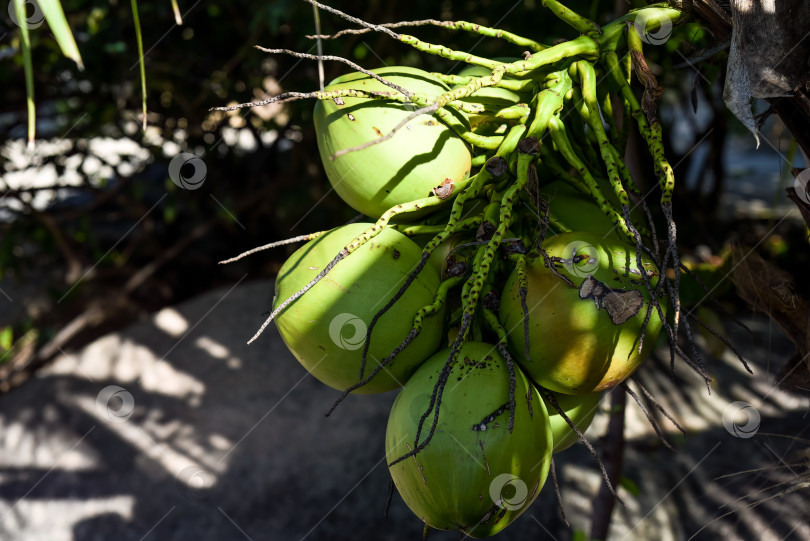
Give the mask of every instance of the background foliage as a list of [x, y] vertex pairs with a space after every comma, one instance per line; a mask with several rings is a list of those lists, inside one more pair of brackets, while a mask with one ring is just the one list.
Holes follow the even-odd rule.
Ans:
[[[225, 267], [215, 263], [258, 244], [333, 227], [353, 218], [354, 213], [331, 192], [318, 159], [312, 128], [312, 102], [298, 102], [226, 114], [208, 111], [211, 107], [254, 100], [284, 91], [316, 89], [317, 65], [286, 56], [269, 56], [254, 49], [254, 44], [314, 53], [314, 42], [304, 36], [314, 32], [312, 8], [301, 1], [281, 0], [260, 3], [244, 1], [179, 2], [184, 25], [176, 25], [170, 1], [140, 3], [147, 84], [148, 128], [140, 130], [141, 102], [137, 52], [131, 5], [123, 1], [67, 0], [62, 3], [82, 55], [84, 71], [62, 55], [46, 24], [31, 31], [37, 109], [37, 145], [33, 153], [23, 151], [26, 127], [25, 90], [18, 29], [8, 17], [0, 19], [0, 57], [5, 64], [0, 80], [6, 94], [0, 109], [0, 139], [7, 141], [0, 158], [4, 180], [0, 232], [0, 287], [18, 289], [23, 297], [0, 312], [0, 354], [6, 363], [30, 364], [33, 348], [18, 347], [21, 343], [75, 345], [133, 318], [216, 286], [272, 274], [294, 247], [278, 249]], [[670, 160], [681, 178], [691, 168], [693, 143], [704, 139], [711, 155], [695, 186], [680, 189], [674, 208], [681, 211], [681, 240], [685, 246], [707, 245], [717, 253], [731, 236], [741, 236], [734, 224], [717, 224], [715, 214], [725, 178], [723, 151], [729, 130], [741, 130], [724, 111], [721, 98], [725, 53], [721, 51], [695, 67], [683, 62], [709, 45], [713, 39], [697, 23], [684, 24], [663, 47], [651, 48], [649, 57], [666, 92], [660, 115], [669, 128], [687, 108], [699, 103], [704, 117], [688, 134], [667, 129]], [[535, 0], [506, 4], [489, 0], [382, 2], [341, 2], [341, 9], [371, 22], [433, 18], [466, 20], [504, 28], [547, 42], [575, 37], [575, 31], [561, 24]], [[420, 54], [384, 36], [367, 34], [324, 43], [324, 53], [342, 55], [370, 68], [391, 64], [415, 65], [431, 71], [455, 72], [462, 66]], [[414, 34], [483, 56], [520, 56], [515, 46], [427, 27], [414, 30]], [[207, 180], [199, 191], [179, 190], [168, 177], [168, 162], [181, 151], [201, 156], [207, 168]], [[604, 24], [631, 4], [601, 0], [567, 2], [573, 8]], [[331, 15], [320, 14], [324, 33], [346, 27]], [[326, 81], [348, 70], [344, 65], [326, 64]], [[11, 178], [24, 171], [35, 181], [12, 186]], [[58, 333], [68, 322], [78, 322], [78, 330], [69, 335]], [[122, 148], [119, 161], [100, 148]], [[775, 246], [774, 255], [784, 257], [785, 247]]]

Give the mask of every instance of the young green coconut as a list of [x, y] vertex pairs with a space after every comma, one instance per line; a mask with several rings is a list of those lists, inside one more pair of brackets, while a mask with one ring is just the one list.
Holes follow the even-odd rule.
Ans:
[[[468, 176], [471, 168], [471, 155], [466, 143], [446, 125], [432, 115], [420, 115], [394, 134], [390, 140], [333, 158], [336, 152], [369, 143], [388, 134], [417, 108], [411, 103], [364, 97], [343, 97], [318, 101], [314, 113], [314, 122], [320, 155], [328, 178], [338, 195], [355, 210], [376, 218], [391, 207], [430, 196], [433, 192], [442, 198], [449, 197]], [[372, 70], [375, 74], [414, 93], [432, 97], [440, 95], [449, 89], [445, 84], [428, 73], [415, 68], [393, 66]], [[337, 78], [325, 88], [327, 92], [338, 90], [357, 90], [367, 93], [404, 97], [390, 87], [364, 73], [355, 72]], [[462, 114], [456, 112], [458, 122], [466, 122]]]
[[521, 306], [519, 281], [515, 271], [508, 278], [503, 290], [500, 312], [501, 322], [509, 333], [510, 344], [520, 365], [535, 382], [550, 390], [566, 394], [584, 394], [608, 389], [620, 383], [634, 372], [651, 352], [662, 325], [656, 308], [650, 305], [649, 295], [641, 273], [645, 273], [654, 286], [658, 280], [658, 269], [644, 257], [644, 269], [638, 269], [635, 248], [612, 237], [581, 231], [557, 235], [546, 240], [542, 245], [558, 273], [570, 280], [570, 285], [545, 266], [543, 258], [538, 258], [527, 265], [528, 286], [526, 303], [528, 307], [529, 332], [528, 349], [524, 332], [524, 314]]
[[[381, 305], [398, 288], [421, 258], [421, 249], [411, 240], [393, 229], [383, 229], [379, 234], [356, 250], [334, 267], [325, 279], [321, 280], [277, 315], [274, 321], [285, 343], [302, 365], [316, 378], [335, 389], [344, 390], [368, 376], [389, 353], [409, 335], [415, 315], [423, 306], [431, 304], [440, 284], [439, 273], [432, 266], [424, 269], [394, 306], [394, 310], [383, 316], [371, 336], [368, 359], [360, 378], [361, 354], [364, 346], [367, 326]], [[356, 236], [368, 228], [370, 224], [354, 223], [327, 232], [298, 249], [284, 264], [278, 273], [273, 309], [308, 283]], [[368, 382], [354, 391], [358, 393], [376, 393], [392, 390], [403, 384], [419, 365], [440, 347], [443, 312], [443, 306], [426, 318], [428, 322], [403, 351]]]
[[[527, 85], [522, 92], [501, 87], [483, 87], [466, 97], [462, 101], [481, 105], [485, 111], [480, 114], [471, 113], [466, 115], [472, 127], [491, 119], [494, 113], [502, 109], [520, 104], [524, 104], [527, 115], [529, 111], [525, 104], [529, 103], [533, 96], [533, 85]], [[461, 70], [458, 74], [459, 77], [478, 77], [490, 75], [492, 70], [481, 66], [471, 65]], [[512, 57], [494, 58], [494, 60], [509, 63], [520, 59]], [[454, 85], [455, 88], [463, 85]]]
[[[541, 188], [541, 196], [548, 201], [552, 217], [557, 223], [566, 227], [572, 231], [586, 231], [600, 234], [600, 236], [608, 236], [613, 239], [626, 240], [622, 233], [611, 221], [591, 198], [585, 195], [566, 182], [558, 180], [547, 184]], [[603, 181], [599, 183], [610, 205], [615, 209], [619, 206], [614, 196], [608, 189], [607, 182]], [[635, 223], [642, 223], [643, 218], [638, 211], [631, 214]]]
[[[553, 454], [566, 450], [579, 440], [579, 435], [568, 423], [563, 414], [576, 426], [580, 433], [584, 433], [590, 425], [598, 409], [598, 405], [602, 395], [600, 392], [581, 395], [570, 395], [548, 392], [548, 396], [543, 397], [549, 415], [554, 443]], [[556, 401], [556, 407], [551, 401]]]
[[[467, 342], [462, 345], [455, 363], [446, 368], [450, 348], [437, 353], [415, 372], [395, 400], [389, 419], [386, 435], [386, 455], [393, 480], [400, 494], [410, 509], [430, 527], [446, 530], [459, 530], [472, 537], [487, 537], [499, 532], [525, 511], [534, 500], [545, 482], [550, 466], [553, 442], [548, 413], [537, 390], [519, 369], [515, 370], [514, 428], [509, 432], [510, 375], [506, 362], [494, 345], [478, 342]], [[435, 407], [439, 408], [438, 424], [430, 443], [415, 456], [396, 461], [413, 449], [418, 429], [425, 416]], [[440, 404], [435, 404], [434, 388], [444, 369], [449, 371]]]

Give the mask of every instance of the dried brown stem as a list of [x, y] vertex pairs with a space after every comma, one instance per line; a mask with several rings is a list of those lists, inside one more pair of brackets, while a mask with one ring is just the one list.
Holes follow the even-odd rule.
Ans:
[[567, 527], [570, 527], [570, 525], [565, 514], [563, 502], [556, 472], [555, 461], [552, 457], [550, 468], [550, 474], [561, 517]]
[[660, 442], [666, 446], [669, 449], [674, 452], [674, 449], [667, 439], [666, 439], [657, 422], [635, 392], [624, 382], [619, 385], [625, 392], [631, 396], [640, 408], [653, 428]]
[[613, 489], [612, 483], [616, 482], [621, 474], [623, 463], [625, 415], [626, 403], [626, 395], [623, 390], [616, 388], [611, 393], [611, 413], [607, 433], [604, 439], [602, 455], [606, 464], [605, 478], [593, 503], [593, 516], [590, 535], [590, 539], [606, 539], [613, 509], [617, 500], [621, 502]]
[[269, 249], [285, 245], [312, 240], [326, 232], [318, 232], [316, 233], [312, 233], [278, 241], [254, 248], [246, 251], [232, 258], [221, 261], [218, 264], [222, 265], [231, 263], [242, 259], [255, 253]]
[[232, 106], [210, 108], [209, 111], [232, 111], [244, 108], [249, 108], [258, 107], [270, 104], [296, 100], [301, 99], [306, 99], [317, 98], [319, 93], [315, 92], [304, 93], [300, 92], [287, 92], [266, 99], [255, 102], [242, 103]]
[[641, 383], [637, 377], [630, 378], [634, 381], [644, 395], [646, 399], [656, 407], [664, 416], [668, 418], [679, 431], [684, 435], [686, 435], [685, 431], [669, 412], [657, 401], [645, 386]]
[[255, 48], [264, 52], [272, 54], [286, 54], [298, 58], [314, 60], [337, 61], [348, 65], [354, 69], [369, 76], [383, 84], [401, 93], [410, 99], [414, 95], [409, 90], [385, 79], [355, 63], [343, 57], [330, 55], [314, 55], [306, 53], [302, 53], [286, 49], [276, 49], [266, 48], [256, 45]]
[[384, 33], [399, 41], [399, 35], [384, 26], [376, 25], [367, 22], [347, 14], [337, 9], [313, 0], [302, 0], [308, 3], [353, 23], [368, 29]]
[[342, 249], [313, 279], [297, 292], [285, 300], [276, 308], [269, 315], [259, 329], [247, 343], [250, 344], [258, 338], [277, 315], [283, 311], [290, 304], [302, 296], [330, 272], [332, 268], [348, 255], [347, 249]]
[[582, 432], [567, 415], [560, 406], [553, 394], [542, 388], [537, 388], [546, 401], [548, 401], [557, 412], [566, 422], [569, 426], [578, 436], [580, 440], [584, 443], [596, 460], [601, 471], [605, 484], [612, 495], [618, 501], [624, 506], [626, 506], [614, 489], [614, 483], [609, 475], [605, 464], [590, 442], [584, 436]]
[[[430, 25], [439, 26], [447, 26], [447, 21], [441, 21], [433, 19], [425, 19], [414, 21], [401, 21], [390, 23], [383, 23], [377, 26], [384, 28], [391, 29], [396, 28], [426, 26]], [[365, 27], [360, 29], [344, 29], [334, 34], [304, 35], [308, 39], [335, 39], [347, 35], [356, 35], [368, 33], [375, 30], [372, 28]]]

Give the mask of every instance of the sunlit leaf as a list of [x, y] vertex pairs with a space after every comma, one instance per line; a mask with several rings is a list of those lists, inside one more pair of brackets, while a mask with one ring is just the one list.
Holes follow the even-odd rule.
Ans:
[[131, 0], [131, 4], [133, 15], [133, 20], [135, 27], [139, 59], [138, 62], [140, 71], [142, 98], [142, 128], [146, 130], [147, 114], [146, 91], [146, 83], [144, 55], [143, 41], [139, 16], [137, 0]]
[[178, 0], [171, 0], [171, 3], [174, 15], [175, 21], [177, 25], [182, 25], [183, 23], [182, 17], [179, 8], [177, 1]]
[[70, 27], [67, 21], [60, 0], [38, 0], [38, 4], [64, 55], [77, 63], [79, 69], [83, 69], [82, 59]]
[[36, 112], [34, 98], [34, 93], [33, 70], [31, 52], [31, 47], [28, 24], [19, 14], [26, 14], [25, 0], [13, 0], [14, 7], [17, 17], [21, 36], [22, 52], [26, 85], [26, 96], [28, 119], [27, 134], [28, 132], [28, 144], [29, 148], [33, 148], [36, 130]]
[[621, 476], [619, 480], [619, 486], [625, 488], [628, 492], [634, 496], [638, 497], [640, 494], [639, 488], [635, 482], [629, 478], [625, 476]]
[[11, 326], [5, 326], [0, 332], [0, 349], [8, 351], [12, 348], [13, 342], [13, 330]]

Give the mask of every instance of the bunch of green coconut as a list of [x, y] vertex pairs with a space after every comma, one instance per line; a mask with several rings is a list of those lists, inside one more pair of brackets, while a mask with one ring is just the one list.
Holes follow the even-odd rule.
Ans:
[[[427, 526], [484, 538], [499, 532], [528, 508], [546, 482], [554, 453], [562, 452], [582, 437], [597, 410], [601, 392], [623, 383], [651, 353], [662, 328], [669, 340], [672, 360], [678, 355], [709, 381], [696, 349], [682, 351], [676, 338], [683, 333], [693, 345], [688, 322], [679, 315], [678, 293], [680, 270], [671, 205], [675, 177], [666, 159], [654, 100], [661, 92], [645, 61], [641, 47], [668, 32], [684, 15], [668, 6], [653, 6], [632, 12], [601, 28], [555, 1], [545, 0], [544, 5], [582, 33], [578, 38], [551, 46], [506, 32], [464, 22], [435, 23], [445, 27], [495, 37], [527, 49], [524, 58], [489, 59], [431, 44], [384, 26], [369, 25], [322, 4], [317, 6], [361, 25], [355, 32], [379, 31], [424, 52], [467, 64], [457, 75], [430, 73], [411, 67], [360, 68], [336, 79], [320, 92], [281, 95], [250, 106], [303, 97], [317, 98], [314, 119], [322, 162], [333, 188], [347, 204], [369, 219], [310, 235], [279, 271], [272, 313], [255, 337], [273, 320], [290, 351], [314, 377], [343, 393], [332, 409], [350, 393], [381, 393], [401, 388], [391, 412], [384, 440], [391, 477], [404, 501]], [[666, 242], [659, 243], [652, 214], [622, 158], [630, 125], [635, 124], [653, 161]]]

